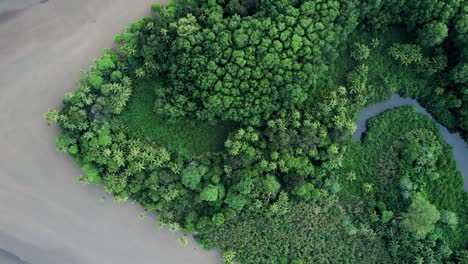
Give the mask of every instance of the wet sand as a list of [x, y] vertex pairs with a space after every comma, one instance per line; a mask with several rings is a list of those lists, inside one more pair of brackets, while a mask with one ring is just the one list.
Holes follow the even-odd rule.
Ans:
[[[43, 120], [43, 113], [50, 107], [60, 107], [60, 102], [65, 93], [74, 89], [74, 82], [80, 77], [80, 70], [88, 67], [96, 57], [101, 56], [103, 47], [111, 47], [114, 35], [124, 30], [132, 21], [149, 14], [151, 0], [50, 0], [46, 3], [33, 5], [0, 21], [0, 250], [0, 262], [8, 258], [11, 262], [20, 260], [32, 264], [98, 264], [111, 263], [115, 264], [194, 263], [220, 263], [219, 253], [204, 251], [193, 242], [184, 248], [179, 245], [177, 234], [158, 228], [153, 216], [139, 220], [140, 208], [129, 203], [120, 204], [113, 202], [100, 186], [83, 186], [76, 181], [81, 172], [69, 157], [54, 150], [53, 141], [57, 131], [57, 127], [48, 127]], [[99, 202], [104, 195], [106, 200]]]
[[47, 2], [49, 0], [0, 0], [0, 15], [5, 12], [17, 11], [18, 10], [32, 6], [36, 4], [43, 3]]
[[0, 263], [7, 264], [29, 264], [10, 252], [6, 251], [7, 250], [0, 249]]

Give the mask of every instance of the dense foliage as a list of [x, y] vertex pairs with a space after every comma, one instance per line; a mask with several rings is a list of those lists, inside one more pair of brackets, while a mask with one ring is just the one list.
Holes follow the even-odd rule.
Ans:
[[[352, 206], [347, 206], [358, 221], [373, 223], [373, 228], [387, 241], [391, 255], [398, 263], [407, 262], [416, 256], [428, 261], [441, 262], [444, 257], [441, 251], [454, 246], [463, 248], [468, 232], [466, 220], [468, 209], [466, 205], [467, 196], [462, 187], [463, 181], [451, 156], [451, 148], [445, 144], [435, 124], [427, 117], [420, 115], [412, 107], [404, 107], [388, 111], [367, 121], [369, 129], [366, 133], [361, 144], [352, 143], [346, 155], [344, 164], [340, 171], [340, 182], [343, 186], [340, 196]], [[441, 221], [441, 214], [456, 218], [457, 224], [447, 225], [448, 221]], [[358, 204], [361, 208], [352, 208]]]
[[46, 122], [59, 124], [62, 129], [55, 142], [58, 149], [72, 156], [82, 168], [81, 182], [100, 184], [119, 201], [134, 200], [150, 211], [156, 211], [160, 222], [173, 230], [196, 235], [204, 247], [222, 249], [226, 262], [257, 263], [431, 263], [467, 261], [467, 196], [463, 189], [462, 177], [456, 168], [450, 147], [444, 142], [432, 121], [407, 107], [389, 111], [369, 121], [369, 129], [362, 143], [353, 142], [351, 138], [357, 113], [366, 105], [383, 100], [396, 93], [416, 98], [443, 125], [468, 137], [468, 3], [457, 0], [376, 1], [334, 0], [173, 0], [166, 6], [152, 5], [153, 14], [131, 25], [126, 32], [115, 37], [115, 50], [106, 49], [103, 56], [82, 76], [76, 90], [65, 96], [61, 111], [51, 110], [46, 113]]
[[[247, 211], [233, 221], [229, 222], [221, 228], [209, 234], [204, 234], [197, 237], [200, 243], [206, 248], [219, 247], [224, 251], [235, 250], [236, 259], [241, 263], [392, 263], [390, 258], [383, 242], [368, 225], [364, 224], [355, 227], [351, 227], [350, 217], [346, 215], [340, 207], [337, 201], [331, 198], [324, 198], [318, 203], [313, 204], [301, 202], [287, 205], [282, 215], [274, 217]], [[326, 243], [319, 242], [326, 239]]]
[[210, 13], [207, 18], [199, 22], [191, 13], [180, 19], [177, 31], [178, 37], [172, 42], [168, 73], [171, 89], [161, 90], [161, 99], [157, 103], [161, 112], [174, 116], [185, 116], [193, 112], [197, 118], [207, 120], [230, 120], [258, 126], [262, 120], [266, 120], [276, 111], [283, 109], [292, 109], [300, 105], [306, 100], [308, 92], [314, 87], [313, 83], [326, 69], [327, 62], [333, 61], [336, 56], [336, 48], [356, 23], [356, 18], [348, 6], [347, 1], [328, 1], [317, 4], [312, 1], [296, 6], [283, 4], [272, 0], [270, 4], [259, 5], [258, 15], [241, 18], [237, 15], [222, 19], [222, 8]]

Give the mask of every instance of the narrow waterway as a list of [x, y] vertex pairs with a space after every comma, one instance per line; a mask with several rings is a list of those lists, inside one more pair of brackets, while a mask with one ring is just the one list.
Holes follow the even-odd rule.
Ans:
[[437, 125], [445, 141], [453, 147], [454, 158], [456, 162], [458, 170], [461, 172], [464, 178], [464, 187], [465, 191], [468, 191], [468, 146], [467, 144], [458, 133], [450, 133], [447, 128], [438, 123], [416, 100], [409, 98], [404, 98], [398, 95], [394, 95], [390, 100], [372, 105], [363, 109], [359, 114], [356, 122], [357, 126], [357, 130], [354, 132], [353, 137], [355, 140], [360, 141], [363, 133], [367, 130], [366, 124], [368, 119], [377, 115], [389, 109], [402, 106], [410, 105], [415, 107], [419, 113], [429, 116]]

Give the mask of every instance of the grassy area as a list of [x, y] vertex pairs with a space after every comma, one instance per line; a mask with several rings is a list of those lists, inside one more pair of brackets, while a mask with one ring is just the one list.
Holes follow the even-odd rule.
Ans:
[[230, 128], [232, 128], [233, 124], [220, 124], [214, 126], [208, 123], [197, 120], [191, 120], [187, 119], [170, 122], [154, 112], [155, 93], [154, 92], [156, 85], [161, 85], [161, 81], [148, 81], [137, 84], [135, 88], [131, 99], [125, 111], [118, 117], [118, 121], [124, 123], [128, 128], [128, 132], [131, 137], [140, 138], [148, 138], [166, 147], [171, 151], [179, 153], [185, 157], [190, 158], [198, 156], [208, 152], [212, 152], [221, 151]]
[[[363, 30], [356, 31], [349, 39], [347, 43], [340, 46], [339, 51], [339, 58], [331, 65], [325, 79], [320, 81], [321, 84], [335, 87], [346, 83], [346, 77], [349, 72], [359, 64], [367, 65], [369, 69], [368, 78], [368, 85], [372, 86], [373, 95], [368, 104], [388, 100], [393, 94], [398, 93], [407, 96], [416, 97], [418, 92], [427, 90], [429, 80], [426, 78], [421, 78], [415, 70], [407, 66], [403, 66], [396, 62], [389, 56], [388, 51], [391, 45], [395, 43], [407, 43], [407, 39], [414, 39], [404, 28], [397, 26], [388, 29], [386, 33], [375, 36], [371, 33]], [[370, 56], [361, 62], [357, 62], [352, 59], [350, 54], [357, 42], [366, 45], [370, 48]]]

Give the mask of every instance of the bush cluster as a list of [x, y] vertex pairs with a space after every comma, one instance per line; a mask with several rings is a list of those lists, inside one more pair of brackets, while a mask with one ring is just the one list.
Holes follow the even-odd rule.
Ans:
[[[368, 122], [369, 130], [362, 145], [350, 141], [357, 113], [365, 106], [394, 91], [415, 97], [445, 126], [468, 137], [468, 74], [467, 3], [459, 0], [375, 1], [333, 0], [174, 0], [164, 7], [152, 5], [153, 14], [131, 25], [126, 32], [115, 37], [115, 50], [106, 49], [103, 55], [81, 78], [75, 91], [64, 96], [62, 110], [49, 110], [45, 116], [48, 123], [59, 123], [61, 131], [55, 142], [58, 149], [72, 156], [82, 168], [81, 182], [101, 185], [119, 201], [134, 200], [150, 211], [156, 211], [160, 222], [172, 230], [198, 234], [202, 246], [222, 248], [226, 263], [332, 263], [382, 262], [391, 263], [466, 261], [466, 197], [449, 148], [442, 140], [434, 125], [408, 108], [387, 112]], [[403, 36], [385, 44], [382, 36], [395, 25], [404, 30]], [[387, 67], [399, 69], [402, 76], [387, 77]], [[363, 32], [372, 39], [356, 39], [355, 32]], [[207, 124], [227, 125], [229, 129], [215, 129]], [[197, 144], [196, 151], [188, 153], [186, 146]], [[173, 144], [175, 135], [189, 136]], [[208, 142], [189, 142], [194, 138]], [[151, 119], [151, 124], [137, 124]], [[140, 115], [154, 115], [154, 119]]]

